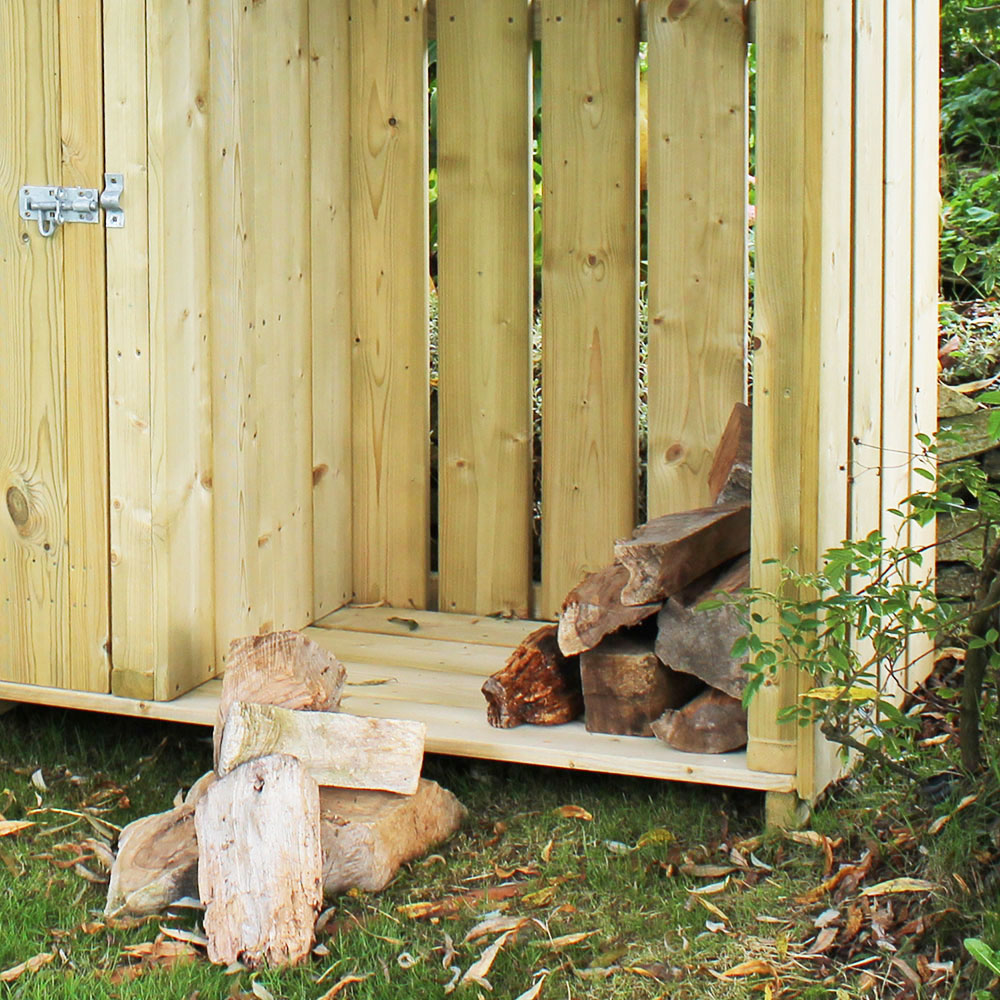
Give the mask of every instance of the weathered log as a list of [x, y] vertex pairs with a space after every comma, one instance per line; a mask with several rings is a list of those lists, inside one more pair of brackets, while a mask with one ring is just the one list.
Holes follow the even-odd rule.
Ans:
[[422, 723], [405, 720], [367, 718], [341, 713], [292, 711], [272, 706], [235, 702], [227, 716], [217, 770], [222, 775], [248, 761], [274, 753], [288, 754], [298, 758], [318, 784], [352, 788], [366, 788], [412, 794], [416, 791], [422, 764], [426, 726]]
[[197, 872], [198, 854], [194, 822], [195, 806], [216, 777], [211, 770], [193, 785], [181, 803], [168, 811], [144, 817], [127, 825], [119, 836], [117, 853], [111, 868], [105, 914], [109, 916], [142, 916], [158, 912], [180, 899], [198, 896]]
[[212, 962], [227, 964], [239, 961], [252, 968], [265, 962], [273, 966], [293, 964], [307, 957], [312, 947], [316, 915], [322, 903], [322, 871], [319, 825], [319, 788], [298, 760], [287, 755], [274, 755], [251, 761], [212, 784], [196, 806], [195, 821], [199, 850], [198, 885], [205, 908], [203, 925], [208, 939], [208, 956]]
[[676, 671], [694, 675], [710, 686], [717, 688], [734, 697], [740, 698], [746, 686], [745, 656], [734, 659], [731, 655], [733, 644], [747, 632], [740, 622], [735, 608], [730, 604], [703, 611], [696, 610], [699, 603], [716, 595], [730, 596], [749, 585], [749, 556], [745, 555], [725, 567], [706, 574], [667, 600], [657, 617], [658, 631], [655, 646], [656, 655]]
[[614, 564], [588, 575], [569, 593], [564, 601], [558, 624], [558, 645], [563, 654], [569, 656], [594, 648], [607, 636], [623, 628], [635, 625], [656, 613], [662, 605], [660, 601], [629, 606], [622, 603], [621, 593], [629, 578], [628, 571], [620, 565]]
[[652, 723], [652, 731], [661, 740], [676, 750], [700, 753], [722, 753], [736, 750], [747, 743], [747, 714], [739, 700], [714, 689], [710, 688], [676, 711], [668, 711]]
[[430, 848], [451, 836], [460, 826], [467, 812], [454, 795], [433, 781], [421, 779], [416, 793], [410, 797], [381, 791], [325, 788], [320, 791], [321, 833], [324, 893], [329, 897], [352, 888], [377, 892], [385, 887], [403, 863], [426, 853]]
[[630, 636], [616, 635], [607, 638], [595, 648], [580, 655], [580, 666], [586, 712], [585, 723], [587, 731], [652, 737], [650, 723], [661, 715], [665, 709], [676, 708], [688, 700], [702, 685], [689, 675], [677, 674], [659, 660], [651, 647], [651, 641], [641, 642]]
[[334, 655], [300, 633], [293, 631], [281, 631], [235, 639], [230, 645], [213, 735], [214, 760], [217, 764], [224, 723], [231, 706], [235, 701], [275, 705], [288, 709], [334, 711], [339, 707], [346, 671]]
[[752, 410], [743, 403], [737, 403], [733, 409], [715, 452], [708, 477], [710, 492], [714, 503], [749, 502], [751, 489], [752, 461], [751, 457], [752, 443]]
[[[991, 410], [983, 409], [976, 412], [949, 418], [940, 422], [937, 446], [937, 461], [941, 463], [953, 461], [977, 455], [993, 449], [996, 445], [996, 440], [989, 427]], [[952, 433], [957, 439], [951, 438]], [[941, 432], [947, 432], [943, 437]]]
[[980, 409], [980, 405], [974, 400], [950, 386], [939, 382], [938, 387], [938, 401], [937, 414], [939, 419], [959, 416], [975, 412]]
[[565, 657], [558, 648], [556, 625], [545, 625], [531, 633], [513, 652], [502, 669], [487, 679], [481, 688], [487, 702], [487, 719], [490, 725], [499, 728], [510, 728], [521, 724], [550, 725], [571, 721], [582, 713], [583, 706], [578, 657]]
[[631, 539], [618, 541], [614, 545], [615, 559], [627, 570], [629, 579], [620, 594], [623, 605], [646, 605], [664, 600], [710, 570], [750, 549], [750, 509], [748, 503], [718, 505], [657, 518], [640, 527]]

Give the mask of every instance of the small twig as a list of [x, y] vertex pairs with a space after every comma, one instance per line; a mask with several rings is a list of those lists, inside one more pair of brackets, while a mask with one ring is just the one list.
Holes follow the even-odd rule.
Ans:
[[825, 737], [829, 740], [859, 752], [869, 760], [882, 765], [911, 781], [917, 781], [917, 775], [908, 768], [892, 760], [882, 753], [859, 741], [830, 722], [821, 722], [820, 728]]

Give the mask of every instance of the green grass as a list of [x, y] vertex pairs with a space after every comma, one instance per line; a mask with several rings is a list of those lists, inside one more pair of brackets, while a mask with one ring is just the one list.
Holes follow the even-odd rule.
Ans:
[[[85, 814], [118, 826], [169, 806], [174, 795], [210, 767], [208, 730], [24, 706], [0, 718], [0, 811], [8, 820], [29, 818], [39, 825], [0, 840], [0, 971], [41, 952], [58, 951], [53, 962], [0, 988], [0, 998], [224, 997], [270, 993], [274, 998], [318, 998], [345, 975], [367, 976], [337, 994], [348, 1000], [443, 996], [454, 965], [465, 971], [496, 936], [462, 944], [467, 931], [492, 910], [533, 918], [501, 951], [488, 977], [494, 992], [471, 983], [457, 988], [456, 998], [516, 997], [531, 986], [534, 974], [549, 970], [540, 998], [673, 999], [762, 997], [768, 975], [722, 982], [710, 974], [756, 958], [777, 968], [784, 997], [852, 997], [860, 972], [838, 968], [846, 958], [795, 958], [800, 945], [813, 939], [812, 918], [832, 904], [828, 895], [805, 905], [794, 900], [824, 880], [824, 850], [775, 833], [761, 837], [762, 796], [723, 789], [442, 758], [428, 758], [424, 773], [452, 789], [470, 810], [465, 828], [428, 858], [413, 862], [380, 894], [350, 893], [335, 901], [320, 941], [325, 951], [297, 970], [225, 973], [202, 958], [123, 980], [124, 947], [155, 939], [161, 920], [132, 928], [107, 926], [102, 915], [105, 887], [53, 863], [73, 856], [64, 846], [97, 837]], [[869, 880], [931, 871], [915, 844], [892, 847], [901, 817], [885, 806], [894, 799], [915, 830], [931, 818], [882, 786], [844, 791], [816, 816], [816, 829], [846, 840], [836, 848], [836, 864], [857, 860], [869, 842], [882, 844]], [[963, 899], [949, 871], [964, 871], [977, 900], [997, 898], [970, 873], [970, 850], [990, 851], [989, 834], [970, 838], [954, 820], [939, 835], [932, 855], [942, 887], [931, 908], [957, 910], [935, 930], [940, 938], [900, 942], [903, 956], [950, 949], [973, 932], [995, 943], [996, 921], [986, 904]], [[720, 919], [687, 891], [723, 878], [682, 872], [682, 865], [728, 864], [733, 846], [757, 861], [731, 873], [725, 890], [703, 897], [726, 916]], [[522, 883], [508, 900], [464, 902], [457, 911], [414, 920], [398, 909], [414, 903], [442, 901], [513, 882]], [[556, 953], [546, 947], [550, 938], [588, 932], [591, 936]], [[162, 921], [167, 926], [197, 930], [197, 911]], [[859, 939], [860, 952], [888, 970], [889, 957]], [[561, 815], [563, 805], [579, 806], [593, 819]], [[449, 938], [457, 951], [448, 968], [441, 966]], [[47, 791], [38, 791], [31, 776], [40, 767]], [[28, 813], [40, 806], [80, 813]], [[947, 989], [924, 996], [962, 996]]]

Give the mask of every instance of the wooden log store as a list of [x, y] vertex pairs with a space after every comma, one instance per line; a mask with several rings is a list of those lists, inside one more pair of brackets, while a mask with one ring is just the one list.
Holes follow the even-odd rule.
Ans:
[[[914, 434], [934, 432], [936, 390], [938, 5], [932, 0], [685, 0], [223, 0], [4, 0], [0, 5], [0, 583], [0, 699], [211, 724], [230, 639], [283, 628], [301, 629], [348, 665], [347, 711], [424, 721], [430, 751], [753, 788], [812, 800], [836, 773], [836, 761], [812, 731], [776, 724], [775, 711], [796, 698], [800, 678], [787, 675], [752, 704], [747, 751], [715, 756], [679, 753], [652, 739], [588, 734], [582, 724], [489, 728], [480, 684], [589, 571], [604, 566], [643, 508], [650, 517], [708, 504], [707, 468], [733, 405], [747, 396], [747, 305], [752, 301], [752, 580], [774, 583], [773, 556], [813, 567], [826, 546], [879, 527], [912, 488]], [[438, 304], [435, 378], [429, 368], [429, 181], [434, 182]], [[756, 226], [748, 230], [748, 135], [754, 104]], [[648, 93], [648, 168], [639, 152], [639, 61]], [[535, 438], [541, 441], [541, 547], [533, 539]], [[637, 345], [640, 276], [648, 294], [648, 348], [640, 369]], [[429, 151], [428, 51], [437, 62], [435, 147]], [[532, 351], [540, 354], [544, 395], [539, 428], [533, 427]], [[533, 289], [534, 227], [541, 226], [540, 289]], [[748, 51], [758, 60], [755, 101], [748, 96]], [[533, 143], [541, 138], [542, 175], [532, 176]], [[532, 134], [533, 102], [541, 100], [541, 132]]]

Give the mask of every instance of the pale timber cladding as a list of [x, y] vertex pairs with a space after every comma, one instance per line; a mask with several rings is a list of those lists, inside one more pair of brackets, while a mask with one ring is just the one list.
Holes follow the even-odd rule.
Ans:
[[[2, 326], [0, 469], [8, 516], [0, 518], [0, 694], [26, 684], [163, 701], [217, 674], [232, 636], [313, 623], [349, 601], [467, 613], [551, 617], [581, 575], [610, 561], [613, 541], [633, 530], [638, 504], [637, 321], [640, 239], [637, 146], [637, 61], [641, 30], [648, 43], [648, 509], [651, 516], [707, 503], [707, 465], [733, 403], [743, 397], [747, 295], [747, 34], [742, 0], [438, 0], [432, 9], [415, 0], [9, 0], [0, 7], [0, 319]], [[930, 0], [757, 0], [757, 200], [754, 347], [754, 580], [775, 582], [765, 558], [795, 556], [806, 567], [847, 534], [893, 528], [890, 510], [913, 487], [914, 433], [934, 430], [936, 299], [937, 4]], [[542, 54], [542, 580], [532, 581], [532, 49]], [[436, 39], [439, 276], [438, 575], [432, 579], [428, 368], [427, 43]], [[788, 676], [753, 704], [748, 764], [754, 770], [794, 776], [807, 797], [829, 780], [834, 765], [812, 735], [776, 725], [774, 711], [797, 698], [799, 680]], [[125, 173], [125, 229], [70, 224], [46, 241], [17, 217], [20, 184], [97, 185], [104, 169]], [[928, 666], [914, 642], [911, 682]]]

